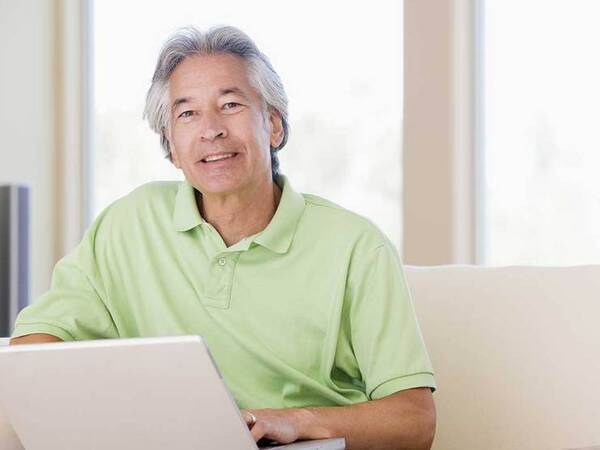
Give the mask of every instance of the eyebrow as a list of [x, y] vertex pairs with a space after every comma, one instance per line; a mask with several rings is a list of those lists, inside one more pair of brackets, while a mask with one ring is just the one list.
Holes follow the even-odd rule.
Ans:
[[236, 87], [230, 87], [228, 88], [224, 88], [219, 91], [221, 97], [222, 96], [223, 96], [231, 93], [239, 95], [244, 98], [248, 100], [248, 97], [240, 88]]
[[173, 103], [171, 109], [173, 111], [180, 105], [189, 102], [191, 98], [189, 97], [179, 97], [181, 98], [177, 98]]
[[[240, 88], [236, 87], [229, 87], [227, 88], [223, 88], [219, 90], [219, 97], [224, 96], [228, 94], [235, 94], [239, 95], [245, 99], [249, 101], [249, 98]], [[189, 103], [192, 99], [192, 97], [180, 97], [175, 100], [172, 105], [171, 110], [174, 111], [178, 106], [182, 104]]]

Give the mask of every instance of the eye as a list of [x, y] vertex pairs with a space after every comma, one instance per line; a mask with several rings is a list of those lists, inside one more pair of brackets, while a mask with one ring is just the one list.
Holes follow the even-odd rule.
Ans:
[[237, 107], [235, 106], [240, 106], [240, 104], [235, 102], [227, 102], [229, 103], [225, 103], [223, 106], [224, 109], [231, 109]]
[[188, 110], [183, 112], [177, 117], [182, 118], [190, 117], [193, 113], [193, 111]]

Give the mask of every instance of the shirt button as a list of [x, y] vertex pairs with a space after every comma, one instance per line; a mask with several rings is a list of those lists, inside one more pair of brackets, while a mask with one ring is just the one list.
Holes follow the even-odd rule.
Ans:
[[219, 258], [218, 263], [220, 266], [224, 266], [226, 263], [226, 259], [224, 258]]

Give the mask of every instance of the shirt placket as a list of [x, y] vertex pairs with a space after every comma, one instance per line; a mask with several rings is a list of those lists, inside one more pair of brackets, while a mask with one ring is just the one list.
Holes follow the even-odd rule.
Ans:
[[212, 306], [222, 308], [228, 308], [230, 304], [236, 266], [242, 252], [248, 250], [251, 244], [251, 240], [247, 238], [243, 239], [239, 242], [231, 247], [227, 247], [215, 229], [210, 225], [207, 226], [208, 230], [216, 246], [215, 251], [210, 261], [206, 287], [206, 303]]

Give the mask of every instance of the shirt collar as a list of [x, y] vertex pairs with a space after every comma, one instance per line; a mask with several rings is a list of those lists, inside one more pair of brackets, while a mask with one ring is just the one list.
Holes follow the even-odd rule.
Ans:
[[176, 196], [173, 217], [173, 222], [175, 230], [180, 232], [187, 231], [205, 222], [198, 210], [196, 199], [196, 190], [187, 180], [183, 180], [180, 185]]
[[[253, 241], [262, 246], [277, 253], [286, 253], [291, 245], [298, 223], [305, 207], [304, 197], [292, 189], [287, 177], [280, 175], [277, 181], [279, 186], [282, 186], [282, 193], [278, 207], [271, 221], [263, 231], [253, 236]], [[206, 222], [199, 212], [196, 201], [195, 188], [186, 180], [181, 183], [176, 196], [173, 217], [174, 228], [178, 231], [187, 231]]]

